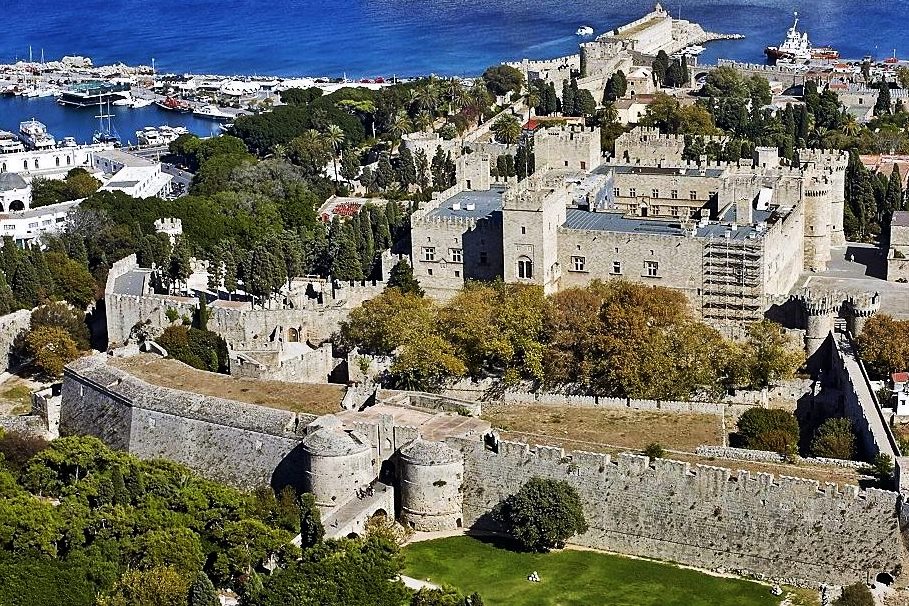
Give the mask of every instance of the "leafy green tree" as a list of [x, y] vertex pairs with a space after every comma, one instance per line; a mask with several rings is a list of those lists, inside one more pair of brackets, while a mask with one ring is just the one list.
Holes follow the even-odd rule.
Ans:
[[98, 601], [98, 606], [186, 606], [190, 582], [176, 570], [169, 567], [159, 567], [145, 570], [127, 570], [122, 576], [108, 595], [100, 597]]
[[390, 271], [386, 288], [395, 288], [406, 294], [411, 294], [421, 297], [425, 294], [420, 286], [418, 280], [414, 277], [413, 270], [409, 263], [406, 259], [402, 258], [394, 265]]
[[487, 88], [492, 94], [500, 96], [520, 92], [524, 84], [524, 77], [521, 71], [513, 67], [505, 65], [498, 65], [486, 69], [483, 74], [482, 78]]
[[313, 547], [322, 541], [324, 534], [324, 528], [321, 521], [321, 514], [316, 504], [314, 495], [310, 493], [304, 493], [300, 498], [300, 526], [301, 546], [304, 550]]
[[165, 566], [171, 567], [185, 576], [189, 576], [202, 569], [204, 562], [204, 556], [200, 539], [196, 533], [187, 528], [167, 528], [165, 529], [153, 529], [139, 536], [132, 545], [129, 552], [129, 560], [134, 567], [141, 569], [150, 569]]
[[814, 456], [841, 459], [852, 459], [856, 452], [856, 438], [851, 421], [846, 418], [832, 418], [827, 420], [816, 430], [811, 445], [811, 450]]
[[410, 601], [410, 606], [482, 606], [482, 600], [479, 595], [475, 593], [468, 596], [463, 596], [457, 589], [443, 585], [441, 588], [432, 588], [424, 587], [414, 593]]
[[0, 315], [5, 315], [12, 312], [17, 308], [17, 304], [11, 288], [6, 279], [5, 273], [0, 269]]
[[90, 349], [90, 335], [86, 320], [86, 316], [84, 312], [63, 302], [53, 302], [34, 309], [31, 315], [31, 328], [46, 327], [55, 327], [65, 330], [79, 349], [84, 351]]
[[762, 388], [774, 385], [780, 381], [790, 379], [804, 362], [804, 353], [789, 340], [780, 325], [768, 320], [763, 320], [748, 326], [742, 361], [748, 386], [754, 388]]
[[534, 477], [521, 487], [517, 493], [508, 497], [495, 508], [494, 515], [508, 533], [516, 539], [522, 547], [528, 550], [545, 552], [551, 549], [564, 547], [566, 540], [575, 535], [586, 532], [588, 528], [580, 498], [575, 488], [565, 481]]
[[663, 458], [665, 455], [665, 450], [662, 445], [656, 442], [652, 442], [645, 447], [643, 452], [647, 456], [652, 459]]
[[799, 427], [797, 421], [792, 413], [784, 410], [776, 409], [768, 409], [755, 407], [747, 410], [738, 420], [738, 433], [747, 448], [772, 451], [787, 455], [795, 453], [799, 440]]
[[94, 278], [85, 266], [60, 253], [49, 252], [44, 255], [54, 286], [52, 295], [56, 298], [66, 300], [81, 309], [85, 309], [95, 301], [96, 285]]
[[875, 87], [880, 91], [873, 110], [875, 116], [890, 114], [891, 112], [892, 98], [890, 91], [889, 84], [885, 81], [880, 81]]
[[185, 286], [186, 282], [190, 276], [192, 271], [191, 267], [189, 246], [185, 238], [181, 237], [177, 241], [174, 247], [169, 260], [167, 270], [167, 275], [174, 284], [178, 285], [182, 282]]
[[604, 101], [613, 102], [625, 96], [627, 89], [627, 80], [623, 71], [619, 70], [610, 76], [606, 83], [604, 94]]

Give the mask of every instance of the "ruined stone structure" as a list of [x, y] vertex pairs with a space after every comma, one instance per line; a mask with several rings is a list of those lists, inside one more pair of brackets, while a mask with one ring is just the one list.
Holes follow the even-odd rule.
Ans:
[[[244, 486], [290, 484], [315, 493], [329, 537], [362, 532], [370, 516], [397, 514], [403, 522], [419, 530], [443, 530], [466, 526], [490, 527], [489, 511], [534, 476], [566, 480], [580, 492], [590, 530], [571, 540], [577, 544], [712, 569], [721, 568], [770, 580], [804, 584], [821, 582], [850, 583], [884, 572], [895, 574], [905, 553], [899, 521], [909, 515], [899, 493], [820, 483], [805, 479], [739, 471], [624, 453], [616, 457], [501, 441], [493, 434], [436, 430], [398, 425], [392, 415], [365, 416], [353, 411], [319, 418], [151, 386], [107, 365], [105, 355], [78, 360], [65, 370], [61, 416], [61, 435], [84, 434], [97, 436], [113, 447], [127, 450], [141, 457], [165, 457], [187, 465], [212, 478]], [[464, 417], [438, 415], [437, 429]]]
[[[208, 303], [210, 314], [207, 328], [225, 339], [231, 356], [231, 372], [246, 377], [308, 382], [324, 382], [338, 364], [332, 357], [331, 346], [326, 343], [352, 308], [384, 290], [384, 282], [373, 281], [354, 283], [333, 282], [319, 279], [293, 279], [291, 288], [284, 293], [285, 306], [273, 308], [252, 308], [249, 302], [214, 298]], [[138, 267], [134, 254], [114, 263], [108, 275], [105, 297], [108, 340], [111, 346], [121, 345], [134, 336], [137, 329], [155, 335], [174, 322], [167, 314], [177, 313], [178, 321], [193, 317], [199, 305], [198, 296], [180, 296], [154, 293], [154, 270]], [[209, 290], [199, 290], [198, 294], [211, 298]]]

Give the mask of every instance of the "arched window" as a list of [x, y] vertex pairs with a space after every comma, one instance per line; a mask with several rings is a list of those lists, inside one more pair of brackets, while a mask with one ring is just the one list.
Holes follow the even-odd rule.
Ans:
[[57, 167], [61, 166], [60, 165], [60, 159], [59, 157], [55, 157], [55, 162]]
[[24, 160], [23, 162], [23, 166], [24, 170], [28, 170], [28, 164], [27, 160]]
[[38, 158], [35, 158], [34, 161], [34, 168], [37, 169], [39, 168], [39, 165]]
[[525, 256], [520, 256], [517, 261], [517, 274], [519, 279], [533, 279], [533, 263], [531, 259]]
[[9, 211], [21, 211], [25, 210], [25, 204], [20, 200], [15, 200], [10, 203], [9, 207]]
[[67, 166], [71, 165], [71, 156], [67, 155], [66, 158], [66, 162]]

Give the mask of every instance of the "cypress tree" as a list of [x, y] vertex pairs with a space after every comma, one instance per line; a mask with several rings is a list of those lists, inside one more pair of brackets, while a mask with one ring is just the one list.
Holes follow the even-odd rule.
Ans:
[[31, 309], [38, 305], [39, 301], [38, 296], [38, 280], [35, 268], [30, 262], [22, 262], [17, 265], [11, 284], [11, 288], [19, 307]]
[[414, 294], [421, 297], [425, 295], [413, 273], [413, 269], [406, 259], [401, 258], [393, 267], [390, 272], [387, 288], [397, 288], [404, 293]]
[[2, 248], [0, 248], [0, 271], [2, 271], [8, 276], [13, 276], [17, 268], [21, 256], [21, 252], [13, 240], [11, 236], [4, 236]]
[[898, 165], [894, 164], [893, 169], [889, 177], [885, 195], [887, 211], [892, 214], [895, 211], [902, 210], [903, 206], [903, 194], [902, 181]]
[[188, 606], [219, 606], [220, 602], [213, 584], [209, 577], [203, 571], [199, 571], [189, 590], [188, 602]]
[[573, 116], [576, 108], [575, 91], [571, 84], [568, 80], [564, 80], [562, 88], [562, 114], [565, 116]]
[[415, 167], [415, 182], [420, 188], [421, 192], [428, 189], [430, 176], [428, 160], [425, 151], [422, 149], [418, 149], [414, 157]]
[[333, 278], [342, 281], [353, 281], [363, 279], [362, 267], [362, 263], [358, 254], [355, 242], [347, 230], [343, 230], [339, 239], [339, 246], [337, 254], [332, 258], [331, 273]]
[[38, 284], [38, 294], [39, 302], [47, 299], [55, 290], [53, 278], [48, 267], [42, 250], [37, 246], [33, 246], [28, 253], [28, 261], [34, 265]]
[[361, 247], [358, 251], [360, 257], [363, 276], [368, 279], [371, 276], [376, 250], [371, 219], [371, 215], [368, 211], [359, 213], [359, 227], [360, 235], [358, 240]]
[[324, 528], [321, 521], [321, 514], [315, 502], [315, 497], [310, 493], [305, 493], [301, 496], [300, 509], [300, 524], [301, 546], [304, 550], [319, 543], [324, 538]]
[[398, 160], [398, 180], [403, 188], [405, 189], [417, 183], [417, 175], [414, 161], [414, 157], [410, 149], [403, 145]]
[[10, 313], [16, 309], [15, 298], [3, 272], [0, 270], [0, 315], [5, 315]]
[[437, 147], [431, 163], [432, 185], [435, 190], [440, 191], [447, 189], [446, 166], [445, 168], [446, 158], [445, 154], [440, 145]]
[[385, 191], [395, 182], [395, 173], [387, 153], [382, 153], [379, 159], [375, 175], [375, 183], [379, 189]]

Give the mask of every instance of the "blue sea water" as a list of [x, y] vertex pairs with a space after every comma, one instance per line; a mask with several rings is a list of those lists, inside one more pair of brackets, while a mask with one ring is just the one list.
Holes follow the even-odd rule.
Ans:
[[[502, 60], [552, 57], [576, 52], [579, 39], [573, 32], [581, 25], [591, 25], [599, 33], [636, 18], [652, 8], [654, 0], [182, 0], [78, 0], [0, 0], [5, 25], [0, 41], [0, 64], [28, 57], [29, 44], [36, 59], [42, 48], [48, 60], [70, 53], [90, 56], [97, 64], [115, 62], [150, 64], [153, 57], [160, 71], [247, 74], [346, 76], [353, 78], [399, 75], [473, 75]], [[711, 43], [701, 58], [701, 63], [723, 58], [762, 62], [762, 48], [781, 41], [796, 9], [815, 44], [833, 44], [847, 57], [909, 55], [909, 35], [905, 26], [909, 0], [670, 0], [664, 6], [674, 14], [699, 22], [711, 31], [745, 34], [746, 40]], [[0, 129], [33, 113], [38, 119], [53, 123], [52, 102], [32, 99], [21, 106], [0, 102]], [[120, 122], [128, 112], [136, 117], [121, 132], [176, 119], [153, 110], [121, 110]], [[212, 125], [191, 123], [190, 127], [205, 134]]]

